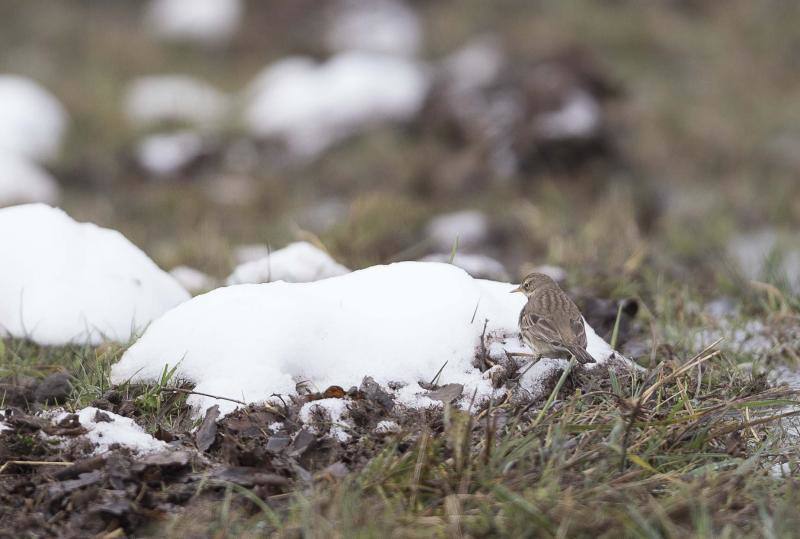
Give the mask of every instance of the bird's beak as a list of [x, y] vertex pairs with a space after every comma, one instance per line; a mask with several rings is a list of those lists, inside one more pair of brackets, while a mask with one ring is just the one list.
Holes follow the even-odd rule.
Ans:
[[513, 293], [522, 292], [523, 290], [521, 286], [518, 287], [510, 291], [510, 293]]

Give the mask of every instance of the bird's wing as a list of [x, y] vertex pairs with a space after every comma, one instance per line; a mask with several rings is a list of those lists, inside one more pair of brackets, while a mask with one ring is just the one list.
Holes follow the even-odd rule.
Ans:
[[551, 320], [532, 312], [527, 312], [523, 311], [520, 318], [520, 327], [523, 334], [527, 332], [536, 339], [547, 343], [556, 348], [564, 348], [564, 342], [559, 332]]
[[571, 317], [570, 321], [570, 325], [573, 332], [575, 336], [575, 342], [581, 347], [585, 349], [587, 346], [587, 339], [586, 335], [584, 322], [580, 312], [576, 312], [577, 316]]

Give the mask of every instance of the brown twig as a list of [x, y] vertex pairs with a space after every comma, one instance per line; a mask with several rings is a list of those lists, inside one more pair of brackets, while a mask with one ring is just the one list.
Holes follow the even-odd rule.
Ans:
[[247, 403], [236, 399], [219, 396], [214, 395], [196, 391], [179, 388], [161, 388], [160, 391], [163, 392], [178, 392], [186, 394], [194, 395], [198, 395], [212, 398], [220, 400], [224, 400], [234, 402], [243, 405], [247, 405]]
[[8, 467], [12, 465], [40, 466], [50, 465], [57, 466], [70, 466], [74, 463], [63, 461], [30, 461], [14, 460], [10, 460], [5, 462], [0, 468], [0, 473], [1, 475], [6, 469]]

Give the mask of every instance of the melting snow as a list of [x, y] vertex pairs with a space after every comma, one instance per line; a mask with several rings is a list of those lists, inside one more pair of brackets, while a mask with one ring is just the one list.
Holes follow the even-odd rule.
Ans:
[[203, 139], [198, 133], [191, 131], [182, 131], [174, 133], [152, 135], [143, 139], [138, 145], [136, 151], [137, 160], [140, 166], [151, 174], [159, 176], [166, 176], [177, 173], [200, 155], [203, 149]]
[[488, 256], [476, 254], [467, 254], [457, 253], [453, 257], [451, 253], [439, 253], [426, 256], [420, 261], [429, 262], [447, 262], [463, 269], [473, 277], [501, 281], [508, 281], [509, 275], [502, 263]]
[[536, 122], [538, 130], [542, 136], [551, 139], [561, 139], [588, 138], [594, 135], [600, 126], [600, 108], [593, 96], [581, 90], [576, 90], [570, 94], [562, 108], [556, 111], [542, 114], [538, 117]]
[[422, 32], [419, 20], [414, 11], [404, 3], [396, 0], [348, 0], [339, 2], [326, 36], [327, 45], [332, 51], [361, 50], [381, 53], [412, 56], [419, 50], [422, 39]]
[[237, 267], [227, 280], [227, 284], [264, 283], [278, 281], [297, 283], [309, 282], [350, 273], [349, 269], [339, 264], [328, 254], [324, 251], [307, 242], [295, 242], [260, 259], [245, 263]]
[[189, 292], [193, 294], [210, 290], [216, 288], [217, 284], [216, 280], [212, 277], [192, 267], [182, 265], [174, 268], [169, 272], [171, 276]]
[[51, 203], [56, 203], [60, 196], [60, 188], [55, 179], [43, 168], [23, 156], [0, 149], [0, 206], [38, 202]]
[[243, 13], [243, 0], [191, 0], [190, 6], [186, 0], [152, 0], [146, 9], [145, 22], [151, 32], [157, 36], [167, 40], [196, 42], [207, 45], [219, 45], [230, 39], [239, 27]]
[[[97, 446], [93, 454], [99, 454], [107, 452], [112, 445], [117, 444], [128, 448], [142, 454], [146, 454], [165, 450], [169, 446], [164, 442], [156, 439], [146, 432], [138, 425], [132, 419], [92, 407], [88, 407], [76, 412], [81, 426], [87, 429], [86, 438]], [[69, 414], [65, 412], [55, 417], [56, 423], [64, 419]], [[103, 416], [111, 420], [107, 422]]]
[[68, 117], [61, 103], [50, 93], [31, 79], [19, 76], [7, 75], [0, 75], [0, 149], [37, 161], [47, 161], [56, 158], [67, 126]]
[[458, 249], [473, 249], [479, 247], [489, 239], [489, 220], [485, 214], [476, 210], [466, 210], [442, 215], [432, 219], [426, 229], [427, 234], [436, 248], [447, 252], [451, 251], [458, 238]]
[[172, 74], [174, 75], [156, 75], [138, 78], [129, 85], [125, 99], [125, 112], [130, 122], [138, 126], [146, 126], [166, 122], [178, 122], [201, 126], [213, 125], [220, 122], [228, 112], [229, 100], [227, 96], [206, 82], [186, 75]]
[[[218, 289], [176, 307], [151, 325], [111, 371], [115, 384], [128, 380], [150, 380], [158, 378], [166, 365], [177, 366], [177, 377], [193, 381], [200, 392], [252, 402], [264, 401], [274, 394], [293, 394], [298, 380], [307, 380], [319, 387], [338, 385], [345, 387], [357, 386], [367, 374], [384, 386], [395, 381], [406, 385], [396, 392], [400, 402], [423, 406], [442, 404], [425, 397], [419, 381], [430, 381], [441, 368], [440, 383], [461, 383], [470, 397], [477, 388], [482, 399], [496, 391], [472, 364], [487, 319], [487, 332], [514, 335], [524, 299], [520, 294], [509, 294], [512, 284], [474, 279], [462, 270], [448, 264], [407, 262], [375, 267], [312, 283], [293, 284], [281, 282], [256, 285], [239, 285]], [[590, 354], [603, 361], [613, 352], [587, 325]], [[201, 411], [217, 403], [225, 414], [235, 408], [233, 403], [193, 394], [188, 401]], [[498, 356], [506, 339], [495, 346]]]
[[375, 53], [352, 51], [338, 54], [323, 64], [318, 64], [307, 57], [290, 57], [271, 65], [260, 74], [251, 86], [244, 119], [253, 134], [262, 137], [277, 137], [284, 140], [292, 153], [301, 158], [312, 158], [337, 141], [382, 122], [407, 120], [414, 116], [422, 105], [427, 93], [428, 77], [424, 68], [414, 61]]
[[313, 430], [318, 431], [314, 426], [315, 420], [315, 414], [320, 414], [325, 422], [330, 422], [329, 434], [341, 442], [347, 442], [351, 437], [346, 431], [346, 426], [352, 426], [347, 418], [348, 416], [348, 400], [336, 398], [329, 398], [308, 402], [303, 405], [299, 412], [299, 419], [305, 424], [311, 426]]
[[62, 211], [42, 204], [31, 204], [0, 209], [0, 243], [3, 247], [3, 259], [0, 265], [0, 332], [27, 338], [44, 345], [60, 345], [72, 342], [97, 344], [105, 339], [126, 342], [140, 329], [172, 307], [188, 299], [189, 295], [174, 279], [160, 269], [140, 250], [118, 232], [88, 223], [77, 223]]

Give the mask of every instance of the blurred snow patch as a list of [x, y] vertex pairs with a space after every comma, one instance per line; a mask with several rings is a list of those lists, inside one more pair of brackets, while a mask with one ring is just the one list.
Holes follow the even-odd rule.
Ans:
[[549, 264], [543, 264], [540, 266], [528, 266], [527, 264], [522, 267], [523, 273], [527, 274], [532, 272], [543, 273], [555, 281], [560, 283], [567, 278], [567, 271], [560, 266], [553, 266]]
[[693, 350], [700, 351], [722, 338], [720, 347], [734, 352], [758, 356], [770, 352], [776, 346], [769, 334], [769, 328], [758, 320], [751, 320], [744, 322], [738, 321], [733, 318], [722, 318], [717, 321], [716, 327], [708, 327], [700, 330], [694, 335]]
[[222, 121], [228, 112], [230, 103], [227, 96], [208, 83], [187, 75], [173, 74], [140, 77], [129, 84], [125, 98], [125, 113], [132, 124], [141, 127], [166, 122], [174, 122], [200, 126], [212, 126]]
[[341, 0], [334, 8], [334, 12], [326, 36], [327, 47], [336, 52], [351, 50], [359, 50], [397, 55], [413, 56], [419, 51], [423, 37], [420, 21], [413, 9], [401, 1], [395, 0]]
[[350, 273], [349, 269], [339, 264], [326, 252], [307, 242], [296, 242], [253, 261], [247, 262], [237, 267], [227, 280], [227, 285], [250, 283], [262, 283], [280, 281], [296, 283], [310, 282]]
[[[473, 364], [485, 327], [488, 333], [518, 334], [518, 317], [525, 300], [520, 294], [510, 294], [511, 284], [475, 279], [450, 264], [405, 262], [375, 267], [312, 283], [275, 283], [224, 287], [194, 298], [155, 321], [112, 369], [112, 379], [117, 383], [131, 378], [135, 381], [158, 379], [166, 365], [177, 367], [176, 377], [194, 382], [198, 392], [241, 399], [247, 402], [261, 402], [276, 394], [295, 394], [297, 381], [303, 380], [322, 388], [337, 384], [343, 387], [359, 386], [365, 376], [372, 376], [378, 384], [400, 387], [395, 394], [398, 403], [417, 406], [442, 406], [428, 398], [419, 381], [429, 382], [440, 369], [439, 383], [462, 383], [465, 407], [477, 390], [477, 403], [497, 391]], [[192, 394], [188, 402], [200, 412], [217, 403], [225, 414], [235, 409], [235, 403]], [[587, 325], [589, 352], [602, 362], [613, 352]]]
[[145, 23], [149, 31], [158, 37], [166, 40], [194, 42], [210, 46], [217, 46], [225, 43], [233, 36], [240, 26], [244, 8], [242, 0], [152, 0], [147, 7], [145, 15]]
[[[164, 442], [156, 439], [131, 419], [92, 407], [86, 407], [76, 412], [80, 424], [88, 431], [84, 436], [96, 446], [93, 454], [101, 454], [106, 452], [115, 444], [128, 448], [142, 455], [166, 450], [169, 446]], [[54, 417], [55, 424], [66, 418], [69, 414], [65, 412]]]
[[241, 245], [234, 248], [233, 252], [234, 258], [238, 264], [243, 264], [249, 262], [255, 261], [268, 256], [271, 252], [267, 245], [263, 244], [248, 244], [246, 245]]
[[136, 151], [137, 161], [142, 168], [151, 174], [158, 176], [168, 176], [178, 172], [201, 154], [203, 149], [203, 139], [198, 133], [191, 131], [181, 131], [175, 133], [151, 135], [143, 139], [138, 145]]
[[467, 210], [441, 215], [432, 219], [426, 228], [427, 234], [435, 248], [446, 251], [451, 251], [458, 238], [458, 250], [464, 249], [468, 250], [478, 248], [489, 240], [489, 218], [483, 213], [476, 210]]
[[49, 92], [36, 82], [28, 78], [16, 75], [0, 74], [0, 150], [11, 152], [35, 161], [49, 161], [57, 157], [68, 122], [68, 116], [60, 102]]
[[54, 177], [42, 167], [23, 156], [0, 149], [0, 207], [27, 203], [42, 202], [50, 204], [56, 203], [60, 197], [60, 188]]
[[771, 229], [765, 229], [753, 232], [740, 234], [730, 240], [727, 247], [728, 254], [738, 266], [744, 277], [750, 280], [784, 281], [793, 291], [800, 291], [800, 248], [797, 247], [796, 232], [781, 235], [778, 231]]
[[406, 121], [412, 118], [422, 106], [428, 87], [428, 76], [422, 65], [411, 60], [374, 53], [360, 52], [348, 52], [339, 54], [321, 65], [306, 57], [290, 57], [273, 64], [265, 69], [250, 86], [243, 118], [252, 134], [261, 137], [276, 137], [284, 140], [291, 152], [298, 158], [313, 158], [337, 141], [381, 123]]
[[597, 134], [601, 121], [601, 109], [595, 98], [590, 94], [582, 90], [573, 90], [567, 97], [562, 107], [556, 111], [543, 113], [536, 118], [536, 127], [541, 136], [548, 139], [575, 139], [590, 138]]
[[457, 94], [477, 91], [489, 86], [495, 82], [505, 62], [505, 55], [497, 39], [492, 36], [481, 36], [470, 41], [464, 46], [448, 56], [443, 63], [443, 72], [447, 79], [449, 91]]
[[0, 243], [3, 247], [3, 262], [0, 266], [0, 334], [5, 333], [44, 345], [61, 345], [69, 343], [99, 343], [105, 340], [126, 342], [138, 331], [169, 309], [189, 298], [189, 294], [171, 277], [160, 269], [145, 254], [118, 232], [88, 223], [77, 223], [62, 211], [43, 204], [31, 204], [0, 209]]
[[216, 280], [212, 277], [192, 267], [182, 265], [174, 268], [169, 272], [172, 277], [191, 294], [195, 294], [216, 288], [217, 284]]
[[441, 262], [450, 263], [458, 267], [463, 269], [473, 277], [501, 281], [507, 281], [509, 278], [508, 272], [502, 263], [488, 256], [476, 254], [462, 254], [458, 253], [451, 259], [451, 253], [439, 253], [426, 256], [420, 261], [427, 262]]

